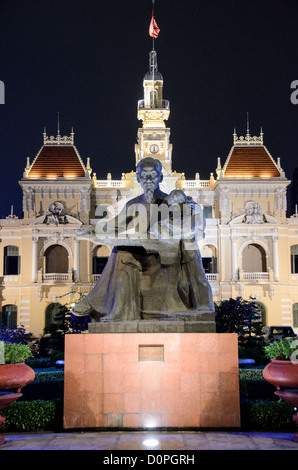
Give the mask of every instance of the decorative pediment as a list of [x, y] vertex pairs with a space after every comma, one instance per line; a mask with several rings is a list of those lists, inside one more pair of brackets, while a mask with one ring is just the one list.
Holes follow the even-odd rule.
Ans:
[[248, 201], [245, 206], [245, 210], [243, 214], [235, 217], [228, 223], [233, 224], [266, 224], [264, 223], [278, 224], [279, 222], [277, 219], [267, 214], [264, 214], [261, 207], [257, 202], [253, 201]]
[[72, 216], [68, 215], [63, 202], [55, 201], [49, 207], [46, 214], [42, 215], [38, 217], [33, 221], [33, 225], [43, 224], [48, 225], [56, 225], [54, 226], [70, 224], [82, 225], [82, 223], [76, 218]]

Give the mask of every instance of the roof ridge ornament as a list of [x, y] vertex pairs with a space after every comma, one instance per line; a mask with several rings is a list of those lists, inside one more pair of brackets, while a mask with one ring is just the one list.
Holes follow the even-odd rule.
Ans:
[[234, 146], [263, 146], [263, 132], [261, 127], [260, 135], [258, 136], [251, 136], [249, 132], [249, 127], [247, 127], [247, 132], [246, 136], [238, 136], [235, 128], [233, 134]]
[[52, 136], [48, 137], [46, 132], [46, 128], [44, 128], [43, 136], [44, 144], [45, 145], [74, 145], [74, 136], [73, 127], [71, 130], [70, 136], [61, 136], [59, 126], [58, 127], [58, 133], [56, 137]]

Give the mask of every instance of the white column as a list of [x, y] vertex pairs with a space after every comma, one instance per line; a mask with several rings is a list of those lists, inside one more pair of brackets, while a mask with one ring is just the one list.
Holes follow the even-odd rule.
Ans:
[[237, 240], [235, 237], [231, 237], [232, 243], [232, 280], [236, 281], [237, 279]]
[[38, 238], [36, 237], [32, 237], [32, 282], [36, 282], [37, 281], [38, 255]]
[[279, 281], [279, 268], [278, 249], [278, 235], [274, 235], [273, 238], [273, 263], [274, 277], [275, 281]]
[[75, 238], [74, 241], [74, 282], [79, 281], [79, 240]]

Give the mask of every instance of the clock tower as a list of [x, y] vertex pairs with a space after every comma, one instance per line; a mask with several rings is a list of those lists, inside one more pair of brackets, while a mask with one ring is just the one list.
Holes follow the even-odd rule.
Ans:
[[157, 61], [157, 54], [155, 50], [152, 50], [149, 55], [149, 71], [145, 74], [143, 82], [144, 92], [144, 99], [138, 100], [138, 119], [143, 121], [142, 128], [138, 128], [138, 142], [135, 146], [136, 164], [142, 159], [148, 157], [152, 157], [161, 161], [163, 168], [164, 174], [170, 174], [172, 171], [172, 145], [170, 142], [170, 129], [166, 127], [165, 122], [168, 118], [170, 113], [170, 105], [168, 100], [164, 100], [162, 95], [163, 89], [163, 78], [161, 74], [158, 70]]

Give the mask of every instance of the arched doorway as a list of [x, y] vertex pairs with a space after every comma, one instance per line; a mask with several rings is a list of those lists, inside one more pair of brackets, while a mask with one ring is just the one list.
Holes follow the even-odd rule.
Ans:
[[56, 244], [48, 247], [45, 252], [45, 273], [68, 273], [68, 253], [66, 249], [61, 245]]
[[55, 320], [56, 315], [60, 312], [61, 307], [62, 307], [60, 303], [51, 303], [46, 307], [45, 316], [45, 326], [46, 328], [50, 326], [52, 324], [57, 322], [56, 318]]
[[260, 316], [260, 321], [261, 321], [263, 326], [265, 326], [267, 324], [266, 321], [266, 309], [265, 305], [261, 302], [257, 301], [255, 301], [255, 303], [257, 306]]
[[242, 256], [242, 267], [244, 272], [267, 272], [266, 259], [266, 253], [263, 247], [260, 245], [252, 243], [246, 246], [243, 251]]

